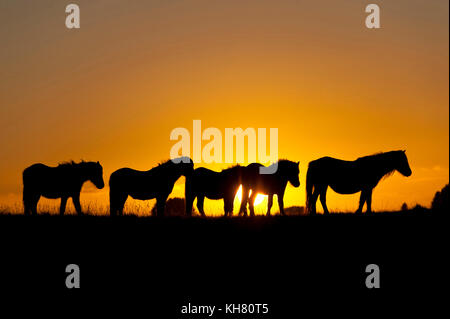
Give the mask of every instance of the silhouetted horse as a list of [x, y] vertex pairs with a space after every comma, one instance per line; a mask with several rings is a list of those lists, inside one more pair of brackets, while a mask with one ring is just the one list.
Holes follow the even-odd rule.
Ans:
[[309, 163], [306, 180], [307, 201], [306, 205], [310, 214], [316, 214], [316, 202], [319, 196], [325, 214], [329, 213], [326, 203], [326, 193], [329, 185], [336, 192], [342, 194], [352, 194], [361, 191], [359, 207], [356, 213], [361, 213], [365, 202], [367, 203], [367, 212], [371, 212], [372, 193], [373, 189], [383, 177], [388, 176], [396, 170], [405, 176], [410, 176], [412, 172], [406, 156], [405, 151], [392, 151], [369, 156], [361, 157], [354, 161], [346, 161], [328, 157], [324, 157], [316, 160]]
[[133, 199], [146, 200], [156, 198], [157, 202], [157, 215], [161, 217], [164, 213], [165, 204], [168, 197], [172, 191], [174, 185], [181, 175], [188, 177], [193, 172], [193, 161], [189, 158], [185, 157], [167, 161], [147, 171], [140, 171], [128, 168], [122, 168], [112, 173], [109, 181], [110, 191], [110, 215], [114, 217], [117, 213], [122, 216], [125, 202], [130, 195]]
[[191, 216], [193, 203], [197, 196], [197, 207], [201, 215], [205, 217], [204, 208], [204, 198], [215, 199], [223, 199], [225, 216], [232, 215], [234, 199], [237, 191], [241, 183], [241, 174], [243, 167], [238, 165], [225, 169], [220, 172], [216, 172], [202, 167], [195, 169], [191, 177], [186, 180], [185, 196], [186, 200], [186, 215]]
[[77, 212], [80, 216], [82, 213], [80, 202], [80, 194], [82, 186], [86, 181], [90, 180], [97, 188], [101, 189], [104, 187], [103, 174], [103, 169], [99, 162], [85, 162], [77, 163], [73, 162], [62, 163], [56, 167], [50, 167], [43, 164], [35, 164], [27, 168], [23, 172], [23, 194], [24, 212], [27, 216], [30, 212], [36, 215], [38, 202], [41, 196], [52, 199], [61, 198], [60, 210], [60, 214], [64, 215], [67, 199], [71, 197]]
[[280, 214], [285, 215], [284, 208], [284, 203], [283, 199], [286, 186], [289, 181], [294, 187], [300, 187], [299, 174], [299, 162], [296, 163], [288, 160], [280, 160], [276, 163], [271, 165], [279, 165], [274, 174], [260, 174], [260, 168], [264, 165], [257, 163], [250, 164], [243, 170], [242, 183], [242, 200], [240, 209], [240, 213], [247, 215], [247, 202], [249, 203], [250, 211], [250, 215], [254, 217], [254, 201], [258, 193], [261, 194], [268, 195], [268, 201], [267, 216], [270, 216], [270, 212], [273, 202], [273, 195], [276, 194], [277, 196], [280, 212]]

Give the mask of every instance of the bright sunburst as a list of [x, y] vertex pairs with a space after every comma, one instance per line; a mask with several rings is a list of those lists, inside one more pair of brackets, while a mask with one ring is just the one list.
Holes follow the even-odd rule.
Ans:
[[[262, 203], [265, 197], [265, 196], [261, 194], [257, 194], [257, 195], [254, 202], [254, 206], [256, 206]], [[238, 190], [236, 195], [240, 202], [242, 202], [242, 186], [241, 184]], [[251, 196], [251, 192], [250, 190], [250, 194]]]

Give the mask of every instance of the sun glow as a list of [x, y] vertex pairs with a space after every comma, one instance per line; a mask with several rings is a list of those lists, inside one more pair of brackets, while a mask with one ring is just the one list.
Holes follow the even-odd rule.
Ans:
[[[265, 195], [259, 194], [258, 193], [254, 201], [254, 206], [256, 206], [260, 204], [264, 201]], [[241, 184], [237, 192], [236, 197], [238, 198], [239, 202], [242, 202], [242, 186]], [[251, 192], [250, 190], [250, 194], [251, 196]]]

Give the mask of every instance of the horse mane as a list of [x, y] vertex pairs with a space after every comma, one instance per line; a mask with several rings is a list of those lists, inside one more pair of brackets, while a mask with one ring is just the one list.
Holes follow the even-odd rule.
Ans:
[[[163, 168], [168, 167], [174, 165], [176, 165], [176, 163], [174, 163], [172, 159], [167, 159], [169, 160], [162, 160], [153, 168]], [[182, 161], [181, 163], [183, 163]]]
[[239, 167], [241, 167], [241, 165], [240, 164], [236, 164], [231, 166], [230, 166], [222, 170], [221, 172], [229, 172]]
[[292, 160], [284, 159], [279, 159], [278, 161], [270, 165], [271, 166], [276, 164], [282, 167], [290, 167], [296, 165], [296, 162], [290, 161]]
[[[357, 161], [361, 161], [359, 160], [366, 161], [370, 161], [374, 160], [376, 161], [390, 159], [392, 155], [399, 151], [389, 151], [387, 152], [378, 152], [371, 155], [369, 155], [357, 158]], [[388, 177], [395, 173], [395, 169], [394, 167], [388, 171], [383, 175], [383, 179]]]
[[159, 162], [156, 167], [163, 167], [171, 165], [169, 164], [174, 164], [172, 160], [171, 159], [167, 159], [169, 160], [161, 161]]
[[62, 162], [60, 162], [57, 167], [59, 169], [63, 171], [73, 171], [76, 169], [88, 169], [92, 167], [91, 165], [95, 163], [96, 162], [81, 160], [80, 162], [76, 162], [72, 160], [68, 161]]
[[78, 163], [72, 160], [69, 161], [61, 162], [58, 165], [59, 168], [70, 168], [78, 166], [78, 165], [87, 163], [89, 163], [83, 160]]
[[[174, 164], [173, 159], [167, 159], [169, 160], [161, 161], [154, 167], [149, 170], [158, 169], [156, 170], [163, 169], [167, 169], [176, 165], [178, 164], [176, 163], [175, 162]], [[191, 162], [192, 164], [192, 160], [189, 158]], [[183, 162], [178, 163], [181, 164], [185, 162]]]
[[385, 152], [378, 152], [368, 155], [356, 158], [358, 159], [356, 160], [372, 159], [376, 159], [386, 154]]
[[383, 158], [387, 156], [389, 156], [402, 151], [390, 151], [386, 152], [379, 152], [369, 155], [357, 158], [357, 160], [364, 159], [379, 159], [380, 157]]
[[[155, 167], [163, 166], [173, 164], [178, 164], [173, 162], [176, 159], [185, 158], [189, 159], [190, 163], [193, 163], [192, 159], [190, 157], [186, 156], [181, 156], [181, 157], [165, 160], [161, 160]], [[183, 161], [179, 162], [182, 163], [186, 163]]]
[[276, 163], [280, 164], [287, 163], [285, 164], [290, 163], [295, 163], [287, 159], [279, 159]]
[[389, 171], [384, 175], [383, 176], [382, 178], [384, 179], [394, 174], [395, 170], [396, 169], [393, 169]]

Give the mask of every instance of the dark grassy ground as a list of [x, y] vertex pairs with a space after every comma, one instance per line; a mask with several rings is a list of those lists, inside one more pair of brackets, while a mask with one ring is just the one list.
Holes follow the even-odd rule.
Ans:
[[[435, 292], [447, 272], [444, 253], [447, 249], [444, 240], [447, 226], [441, 213], [420, 209], [413, 211], [382, 213], [367, 215], [341, 214], [306, 216], [239, 218], [162, 218], [126, 216], [119, 218], [91, 216], [66, 216], [46, 215], [32, 216], [0, 215], [1, 269], [1, 290], [32, 291], [39, 296], [54, 295], [83, 304], [99, 298], [106, 298], [110, 305], [132, 300], [140, 307], [146, 306], [148, 313], [164, 313], [163, 318], [189, 318], [177, 316], [181, 304], [191, 301], [199, 304], [218, 303], [270, 303], [273, 318], [284, 318], [288, 314], [300, 314], [308, 308], [314, 308], [316, 312], [333, 310], [328, 307], [322, 307], [322, 303], [348, 309], [353, 304], [381, 307], [386, 305], [402, 307], [401, 297], [410, 302], [415, 298], [419, 300]], [[78, 292], [65, 289], [65, 265], [75, 263], [81, 267], [81, 288]], [[381, 290], [368, 290], [365, 286], [365, 266], [372, 263], [379, 264], [381, 272]]]

